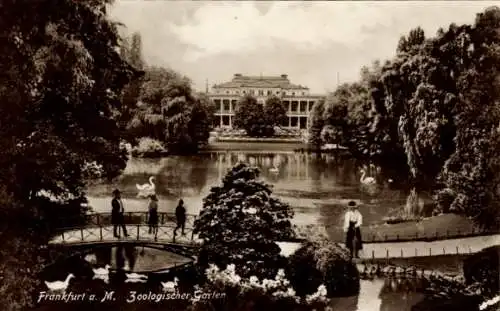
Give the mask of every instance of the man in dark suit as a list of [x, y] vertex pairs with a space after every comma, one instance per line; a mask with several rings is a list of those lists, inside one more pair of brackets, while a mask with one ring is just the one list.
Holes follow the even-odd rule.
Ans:
[[112, 223], [114, 226], [113, 233], [114, 231], [114, 237], [120, 238], [118, 237], [120, 237], [118, 233], [118, 227], [121, 227], [123, 231], [125, 237], [127, 237], [128, 236], [125, 224], [124, 223], [124, 210], [123, 203], [121, 199], [121, 192], [117, 189], [116, 188], [113, 192], [114, 199], [113, 197], [111, 204], [112, 206]]

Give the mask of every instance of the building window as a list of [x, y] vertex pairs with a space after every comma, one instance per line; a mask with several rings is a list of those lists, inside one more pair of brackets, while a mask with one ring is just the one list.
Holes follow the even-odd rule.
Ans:
[[305, 92], [302, 92], [302, 95], [305, 95]]
[[313, 101], [309, 102], [309, 111], [311, 111], [315, 103], [316, 102]]
[[307, 102], [305, 101], [300, 101], [300, 112], [306, 112], [307, 110]]
[[223, 111], [229, 111], [230, 109], [230, 101], [226, 99], [224, 99], [223, 102]]
[[251, 90], [250, 93], [251, 95], [255, 95], [255, 90]]
[[240, 94], [240, 91], [238, 90], [237, 89], [236, 94]]
[[231, 100], [232, 111], [235, 111], [237, 103], [237, 100]]
[[246, 91], [244, 89], [242, 93], [245, 94], [246, 94]]
[[298, 112], [298, 102], [296, 101], [292, 101], [291, 104], [291, 111], [294, 112]]
[[291, 117], [291, 127], [297, 127], [298, 123], [298, 117]]
[[283, 90], [281, 93], [282, 96], [285, 96], [285, 92]]
[[299, 126], [300, 129], [306, 129], [307, 127], [307, 117], [300, 117], [299, 120], [300, 121]]
[[280, 91], [276, 91], [276, 95], [279, 95], [280, 93]]
[[214, 99], [214, 103], [216, 107], [216, 110], [220, 112], [221, 108], [221, 100], [219, 99]]
[[268, 96], [272, 95], [272, 91], [268, 90], [267, 93]]
[[292, 92], [292, 96], [295, 96], [295, 92]]
[[222, 122], [223, 126], [229, 126], [230, 124], [230, 117], [228, 116], [223, 116], [222, 118]]
[[230, 94], [230, 91], [226, 91], [226, 94]]
[[264, 95], [264, 91], [263, 90], [259, 90], [258, 93], [258, 95], [263, 96]]

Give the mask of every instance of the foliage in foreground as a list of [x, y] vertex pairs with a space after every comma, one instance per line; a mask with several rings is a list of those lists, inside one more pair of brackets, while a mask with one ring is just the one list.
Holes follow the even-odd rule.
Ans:
[[312, 295], [297, 296], [291, 285], [290, 281], [286, 279], [284, 270], [280, 269], [277, 273], [274, 278], [266, 279], [268, 278], [261, 279], [253, 275], [247, 278], [242, 277], [237, 274], [235, 265], [229, 264], [225, 270], [220, 270], [216, 265], [211, 265], [206, 271], [207, 283], [199, 289], [204, 292], [217, 292], [225, 294], [225, 298], [221, 299], [207, 300], [194, 300], [192, 305], [187, 309], [192, 311], [213, 310], [308, 310], [314, 309], [319, 310], [323, 309], [328, 305], [327, 291], [324, 285], [319, 285]]
[[314, 289], [323, 284], [330, 295], [339, 296], [351, 296], [356, 295], [359, 291], [359, 274], [357, 269], [351, 261], [348, 250], [337, 243], [334, 243], [325, 239], [320, 238], [315, 240], [309, 240], [289, 258], [289, 264], [287, 268], [287, 273], [298, 295], [305, 295], [310, 294]]
[[82, 196], [88, 176], [88, 165], [101, 168], [102, 177], [110, 179], [117, 176], [125, 166], [127, 158], [126, 151], [120, 147], [120, 131], [119, 123], [121, 108], [120, 96], [124, 86], [141, 74], [122, 59], [118, 52], [119, 40], [116, 25], [107, 18], [107, 6], [109, 2], [104, 0], [86, 1], [61, 0], [57, 1], [19, 1], [7, 0], [0, 3], [0, 101], [0, 140], [1, 188], [0, 236], [4, 242], [0, 262], [3, 279], [0, 288], [0, 304], [3, 310], [20, 310], [30, 305], [35, 276], [38, 268], [38, 246], [47, 242], [45, 223], [53, 224], [66, 202], [76, 202], [71, 208], [64, 210], [79, 216], [82, 210], [77, 202]]
[[238, 163], [224, 178], [221, 186], [213, 187], [205, 199], [202, 209], [198, 218], [195, 222], [194, 230], [204, 242], [200, 252], [199, 263], [204, 270], [210, 262], [224, 268], [229, 263], [237, 264], [238, 273], [245, 277], [250, 275], [265, 276], [274, 275], [283, 262], [280, 248], [275, 242], [295, 236], [290, 221], [293, 216], [293, 211], [288, 205], [271, 196], [271, 191], [269, 186], [258, 180], [259, 169]]

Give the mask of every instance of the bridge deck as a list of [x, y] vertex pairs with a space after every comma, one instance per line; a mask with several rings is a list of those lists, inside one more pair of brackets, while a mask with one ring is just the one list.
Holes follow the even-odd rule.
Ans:
[[[500, 245], [500, 234], [494, 235], [480, 236], [424, 242], [425, 241], [378, 243], [364, 243], [363, 250], [360, 254], [361, 259], [405, 258], [435, 256], [444, 255], [458, 255], [475, 253], [485, 248], [496, 245]], [[136, 225], [126, 225], [129, 237], [125, 237], [117, 238], [113, 236], [113, 226], [109, 225], [104, 226], [84, 227], [63, 232], [52, 239], [49, 244], [82, 245], [86, 244], [117, 243], [164, 244], [175, 244], [194, 247], [198, 246], [201, 241], [192, 232], [192, 228], [185, 228], [186, 235], [181, 235], [179, 228], [178, 235], [174, 237], [173, 232], [175, 226], [158, 225], [158, 233], [155, 241], [155, 235], [148, 233], [148, 225], [140, 224]], [[282, 255], [289, 255], [299, 248], [301, 244], [300, 242], [277, 242], [282, 250]]]

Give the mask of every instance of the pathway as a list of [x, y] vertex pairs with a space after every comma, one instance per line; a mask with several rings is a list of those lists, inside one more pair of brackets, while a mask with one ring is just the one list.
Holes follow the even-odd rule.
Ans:
[[[372, 243], [365, 243], [362, 251], [360, 254], [361, 259], [406, 258], [446, 255], [469, 254], [478, 252], [483, 249], [491, 246], [500, 245], [500, 234], [494, 234], [496, 235], [468, 237], [427, 242], [422, 241], [404, 242]], [[113, 227], [109, 225], [105, 225], [68, 230], [54, 237], [49, 244], [82, 245], [89, 244], [116, 243], [159, 244], [174, 244], [194, 247], [198, 246], [201, 241], [192, 232], [191, 228], [185, 228], [186, 235], [180, 235], [180, 229], [174, 240], [173, 232], [174, 226], [170, 225], [162, 225], [158, 227], [158, 233], [155, 241], [155, 236], [148, 233], [148, 225], [138, 224], [136, 225], [127, 225], [128, 237], [117, 238], [113, 236]], [[282, 254], [287, 256], [293, 253], [301, 246], [301, 242], [277, 242], [282, 250]]]

